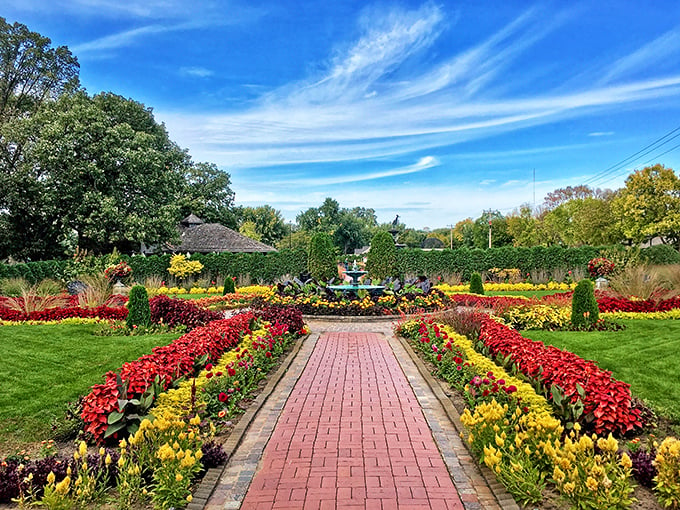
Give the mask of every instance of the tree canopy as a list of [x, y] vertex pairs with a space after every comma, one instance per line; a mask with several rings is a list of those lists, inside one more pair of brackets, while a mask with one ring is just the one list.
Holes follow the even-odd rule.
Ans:
[[57, 101], [46, 103], [32, 116], [12, 122], [6, 136], [11, 136], [22, 149], [22, 155], [6, 182], [4, 223], [11, 233], [13, 253], [29, 258], [59, 255], [70, 242], [81, 248], [97, 252], [108, 252], [114, 247], [124, 250], [131, 250], [131, 243], [160, 243], [174, 238], [180, 213], [178, 202], [184, 187], [183, 177], [190, 164], [187, 154], [170, 141], [164, 127], [156, 123], [150, 110], [139, 103], [108, 93], [91, 97], [81, 91], [62, 95]]
[[663, 242], [673, 244], [680, 250], [680, 179], [673, 169], [657, 164], [636, 171], [627, 178], [624, 188], [620, 189], [612, 203], [612, 208], [619, 221], [623, 234], [632, 241], [637, 243], [659, 237]]

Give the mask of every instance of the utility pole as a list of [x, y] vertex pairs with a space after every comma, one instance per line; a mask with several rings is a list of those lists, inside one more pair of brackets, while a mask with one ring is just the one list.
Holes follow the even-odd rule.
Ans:
[[489, 220], [489, 228], [488, 243], [488, 247], [491, 248], [492, 246], [492, 222], [493, 221]]
[[293, 222], [289, 222], [289, 249], [292, 249], [292, 234]]
[[447, 225], [450, 229], [450, 249], [453, 249], [453, 231], [454, 225], [450, 224], [448, 225]]

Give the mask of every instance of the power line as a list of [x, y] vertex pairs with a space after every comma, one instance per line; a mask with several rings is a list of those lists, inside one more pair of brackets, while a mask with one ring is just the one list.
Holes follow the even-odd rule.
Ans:
[[[583, 184], [587, 185], [592, 184], [606, 177], [619, 170], [624, 166], [650, 153], [666, 144], [680, 135], [679, 133], [671, 137], [676, 132], [680, 131], [680, 125], [674, 129], [644, 147], [635, 153], [589, 178]], [[662, 140], [666, 140], [664, 142], [659, 144]], [[613, 179], [608, 179], [607, 182]]]
[[[652, 162], [660, 157], [673, 151], [680, 148], [680, 143], [661, 153], [656, 155], [650, 159], [636, 166], [633, 170], [637, 170]], [[600, 184], [603, 184], [612, 181], [619, 176], [615, 175], [604, 181]]]

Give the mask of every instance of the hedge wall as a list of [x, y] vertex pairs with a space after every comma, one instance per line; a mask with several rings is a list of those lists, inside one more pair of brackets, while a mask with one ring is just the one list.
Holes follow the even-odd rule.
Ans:
[[397, 262], [399, 273], [403, 275], [426, 275], [430, 277], [455, 273], [460, 274], [464, 280], [469, 280], [473, 272], [479, 272], [486, 271], [492, 268], [518, 268], [523, 274], [535, 269], [543, 269], [566, 268], [570, 269], [581, 268], [585, 271], [589, 260], [599, 255], [600, 247], [563, 248], [558, 246], [550, 247], [537, 246], [532, 248], [522, 247], [506, 247], [486, 249], [473, 249], [463, 248], [451, 250], [447, 249], [440, 251], [425, 251], [418, 249], [402, 249], [397, 252]]
[[[455, 273], [459, 273], [466, 282], [473, 272], [483, 272], [495, 267], [504, 269], [517, 268], [524, 274], [534, 269], [548, 270], [559, 268], [587, 270], [588, 261], [598, 256], [602, 247], [585, 246], [576, 248], [550, 247], [537, 246], [532, 248], [522, 247], [503, 247], [484, 250], [463, 248], [453, 250], [431, 251], [405, 248], [397, 251], [397, 268], [400, 275], [425, 275], [432, 277]], [[192, 259], [198, 260], [205, 266], [199, 277], [213, 279], [218, 276], [237, 276], [249, 274], [254, 283], [261, 281], [270, 283], [284, 275], [297, 276], [307, 271], [307, 255], [304, 248], [291, 249], [267, 254], [256, 253], [252, 254], [241, 253], [193, 254]], [[33, 284], [45, 278], [62, 279], [67, 262], [51, 260], [7, 265], [0, 263], [0, 278], [15, 277], [24, 277]], [[134, 278], [140, 281], [149, 276], [156, 275], [166, 279], [170, 258], [170, 254], [147, 256], [121, 256], [132, 267]], [[641, 258], [651, 264], [680, 264], [680, 252], [666, 245], [641, 249]]]
[[[283, 250], [266, 254], [258, 253], [246, 253], [192, 254], [192, 260], [199, 260], [205, 267], [198, 277], [212, 279], [218, 276], [237, 276], [249, 274], [254, 284], [260, 281], [270, 283], [284, 275], [298, 276], [306, 272], [307, 260], [306, 250], [301, 249]], [[68, 261], [45, 261], [13, 264], [9, 265], [0, 263], [0, 278], [15, 277], [23, 277], [33, 284], [45, 278], [62, 279], [67, 262]], [[169, 277], [168, 270], [171, 254], [145, 256], [120, 256], [132, 267], [134, 280], [141, 281], [150, 276]]]

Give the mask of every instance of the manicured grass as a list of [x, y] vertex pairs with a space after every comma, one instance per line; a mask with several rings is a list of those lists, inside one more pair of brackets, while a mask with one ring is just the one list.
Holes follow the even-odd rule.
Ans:
[[625, 320], [626, 330], [611, 332], [567, 332], [523, 331], [523, 336], [563, 349], [571, 351], [586, 359], [596, 360], [600, 367], [612, 371], [614, 377], [630, 384], [632, 393], [648, 402], [660, 413], [670, 418], [676, 422], [680, 422], [680, 357], [680, 321], [666, 320]]
[[530, 298], [535, 297], [539, 298], [544, 296], [549, 295], [557, 294], [567, 292], [562, 290], [535, 290], [533, 291], [486, 291], [484, 295], [491, 296], [522, 296]]
[[216, 293], [208, 294], [210, 293], [192, 294], [186, 293], [184, 294], [168, 294], [169, 297], [174, 298], [193, 300], [208, 297], [212, 297], [221, 296], [221, 294]]
[[67, 402], [76, 400], [79, 396], [87, 393], [92, 385], [103, 382], [103, 376], [107, 371], [119, 368], [124, 362], [133, 360], [144, 354], [150, 353], [154, 346], [167, 344], [177, 338], [178, 333], [129, 337], [125, 336], [102, 337], [93, 335], [96, 326], [91, 324], [73, 325], [59, 325], [0, 326], [0, 343], [3, 353], [3, 361], [0, 366], [0, 447], [50, 438], [50, 425], [53, 419], [62, 417]]

